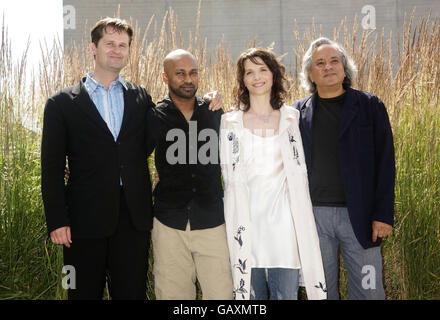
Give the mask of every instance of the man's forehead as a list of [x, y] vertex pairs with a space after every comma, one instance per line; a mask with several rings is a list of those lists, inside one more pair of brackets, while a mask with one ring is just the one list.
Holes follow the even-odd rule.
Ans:
[[172, 61], [177, 64], [177, 63], [190, 62], [194, 62], [192, 63], [197, 64], [197, 62], [195, 58], [191, 55], [187, 54], [180, 54], [182, 55], [178, 55], [171, 58], [171, 62]]
[[105, 36], [122, 35], [126, 35], [128, 39], [129, 36], [128, 33], [124, 30], [117, 29], [111, 26], [108, 26], [103, 29], [103, 37]]
[[341, 53], [332, 45], [323, 45], [316, 49], [312, 57], [314, 57], [316, 60], [324, 58], [322, 57], [324, 56], [330, 56], [330, 58], [339, 58], [341, 57]]
[[[340, 54], [337, 54], [329, 56], [330, 59], [336, 58], [340, 59], [341, 57], [341, 55]], [[326, 57], [319, 56], [314, 58], [316, 59], [314, 60], [324, 60], [325, 58]]]
[[183, 56], [175, 57], [169, 60], [169, 62], [173, 65], [174, 69], [198, 69], [197, 61], [192, 57], [187, 55], [181, 55]]
[[181, 66], [178, 65], [173, 68], [176, 70], [198, 70], [198, 66], [197, 65], [188, 67], [182, 66]]
[[180, 72], [187, 73], [192, 73], [197, 72], [198, 74], [198, 68], [175, 68], [168, 71], [171, 72], [178, 74], [176, 73], [182, 73]]

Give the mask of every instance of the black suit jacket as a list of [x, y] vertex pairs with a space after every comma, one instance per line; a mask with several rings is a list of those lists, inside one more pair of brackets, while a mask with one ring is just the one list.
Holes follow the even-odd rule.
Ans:
[[[148, 128], [151, 121], [153, 103], [146, 90], [127, 82], [128, 91], [124, 89], [124, 113], [121, 129], [116, 142], [89, 95], [84, 85], [85, 77], [78, 85], [64, 89], [48, 99], [44, 112], [42, 145], [41, 150], [42, 182], [42, 193], [48, 230], [50, 232], [60, 227], [71, 226], [72, 238], [90, 238], [107, 237], [115, 231], [118, 222], [120, 195], [120, 178], [122, 178], [124, 192], [134, 227], [140, 231], [150, 230], [152, 226], [152, 212], [151, 185], [147, 160], [154, 146], [148, 134]], [[63, 178], [67, 157], [70, 175], [66, 186]]]
[[[341, 173], [345, 192], [348, 211], [353, 230], [359, 242], [365, 249], [380, 245], [380, 238], [373, 244], [372, 239], [372, 221], [378, 221], [393, 225], [394, 219], [395, 156], [392, 132], [387, 112], [383, 103], [373, 94], [348, 88], [341, 115], [338, 142], [338, 150]], [[316, 107], [317, 93], [311, 96], [295, 102], [293, 106], [300, 111], [301, 116], [299, 125], [307, 164], [309, 179], [312, 173], [313, 114]]]

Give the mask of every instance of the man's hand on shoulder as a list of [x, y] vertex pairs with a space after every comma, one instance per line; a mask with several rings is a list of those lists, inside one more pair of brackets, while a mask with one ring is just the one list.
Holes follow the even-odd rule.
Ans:
[[70, 248], [70, 244], [72, 243], [71, 238], [71, 231], [69, 226], [65, 226], [54, 230], [50, 234], [51, 241], [55, 244], [65, 245], [68, 248]]
[[211, 91], [213, 92], [209, 92], [203, 96], [203, 98], [206, 102], [210, 102], [209, 109], [209, 110], [214, 111], [216, 111], [222, 108], [223, 106], [223, 100], [221, 94], [217, 91]]

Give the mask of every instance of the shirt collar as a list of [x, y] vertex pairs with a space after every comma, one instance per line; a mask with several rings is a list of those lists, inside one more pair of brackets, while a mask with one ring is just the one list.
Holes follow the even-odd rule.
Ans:
[[[93, 72], [89, 72], [87, 75], [85, 83], [92, 91], [95, 91], [98, 87], [105, 88], [105, 86], [100, 83], [93, 78], [94, 73]], [[123, 80], [119, 74], [118, 77], [115, 81], [114, 80], [111, 84], [111, 85], [114, 83], [120, 83], [126, 90], [128, 89], [126, 84]]]
[[[157, 103], [160, 104], [164, 103], [166, 104], [172, 108], [178, 109], [174, 104], [169, 94], [168, 94], [164, 97], [165, 98]], [[194, 112], [199, 107], [207, 103], [201, 98], [196, 95], [195, 98], [195, 107]]]

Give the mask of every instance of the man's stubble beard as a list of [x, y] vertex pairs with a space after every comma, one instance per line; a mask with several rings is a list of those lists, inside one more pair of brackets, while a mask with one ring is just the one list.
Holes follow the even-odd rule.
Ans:
[[173, 94], [181, 98], [186, 99], [190, 99], [194, 98], [198, 89], [198, 87], [196, 86], [194, 86], [194, 90], [192, 92], [188, 93], [182, 90], [181, 91], [179, 86], [177, 89], [171, 86], [170, 85], [169, 89]]

